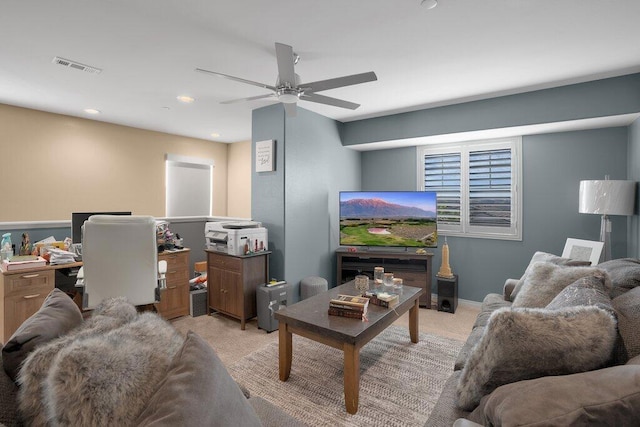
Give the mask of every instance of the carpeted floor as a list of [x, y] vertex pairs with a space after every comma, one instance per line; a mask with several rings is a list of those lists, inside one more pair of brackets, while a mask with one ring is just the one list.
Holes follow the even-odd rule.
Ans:
[[[258, 328], [256, 318], [246, 322], [246, 330], [241, 330], [239, 321], [220, 314], [215, 313], [209, 316], [200, 316], [196, 317], [184, 316], [171, 321], [173, 325], [184, 334], [191, 329], [208, 342], [216, 351], [218, 355], [226, 366], [230, 366], [246, 355], [278, 340], [278, 332], [267, 333]], [[440, 312], [434, 309], [419, 308], [419, 331], [433, 334], [462, 341], [467, 339], [479, 310], [478, 306], [466, 304], [460, 304], [455, 314]], [[404, 313], [394, 324], [408, 328], [408, 313]]]
[[[402, 331], [398, 344], [389, 349], [388, 356], [365, 356], [367, 352], [376, 351], [378, 345], [375, 340], [363, 348], [361, 359], [361, 381], [376, 372], [374, 360], [382, 360], [387, 367], [400, 366], [402, 375], [409, 376], [406, 380], [398, 374], [403, 381], [394, 381], [391, 389], [381, 382], [379, 388], [366, 393], [362, 385], [360, 395], [360, 409], [355, 416], [348, 415], [344, 409], [342, 379], [342, 354], [337, 350], [305, 340], [314, 347], [306, 353], [315, 359], [314, 368], [326, 363], [333, 374], [325, 380], [332, 385], [322, 385], [326, 390], [330, 390], [330, 396], [310, 396], [311, 402], [296, 400], [298, 395], [305, 397], [303, 392], [295, 388], [305, 388], [311, 378], [324, 380], [324, 375], [305, 376], [299, 372], [302, 356], [300, 350], [305, 344], [303, 338], [294, 336], [292, 375], [286, 383], [278, 380], [277, 331], [268, 333], [258, 328], [256, 319], [248, 320], [245, 331], [240, 331], [240, 321], [215, 313], [208, 316], [191, 317], [186, 316], [173, 320], [172, 324], [183, 334], [192, 329], [212, 346], [227, 368], [233, 369], [234, 374], [255, 394], [286, 408], [293, 406], [291, 414], [302, 413], [302, 419], [307, 419], [305, 411], [318, 411], [320, 421], [311, 425], [359, 426], [388, 425], [423, 425], [442, 388], [441, 375], [446, 379], [452, 372], [454, 350], [450, 353], [438, 350], [443, 343], [449, 343], [455, 347], [467, 338], [479, 310], [478, 305], [460, 304], [454, 314], [440, 312], [434, 309], [420, 309], [419, 318], [420, 343], [411, 346], [408, 337], [408, 312], [400, 317], [389, 331]], [[387, 413], [388, 400], [380, 397], [406, 392], [406, 397], [398, 399], [413, 404], [421, 405], [416, 420], [405, 410], [399, 419], [392, 419]], [[414, 376], [421, 377], [433, 373], [438, 376], [434, 383], [418, 390], [413, 389]], [[376, 413], [376, 420], [368, 419], [367, 413]], [[412, 355], [405, 365], [402, 361], [408, 354]], [[378, 396], [372, 403], [369, 399]], [[243, 362], [246, 369], [241, 369]]]
[[273, 342], [239, 360], [229, 368], [231, 375], [254, 394], [269, 400], [296, 418], [312, 426], [423, 426], [438, 397], [446, 379], [451, 375], [454, 360], [462, 345], [461, 341], [421, 332], [419, 344], [411, 344], [407, 328], [393, 325], [365, 346], [360, 353], [361, 376], [360, 383], [360, 401], [358, 413], [354, 415], [347, 414], [344, 406], [343, 383], [343, 353], [331, 347], [294, 335], [292, 368], [289, 380], [284, 383], [278, 379], [278, 343]]

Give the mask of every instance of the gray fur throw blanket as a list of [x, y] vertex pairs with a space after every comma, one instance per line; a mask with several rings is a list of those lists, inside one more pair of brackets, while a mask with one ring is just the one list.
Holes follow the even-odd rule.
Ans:
[[167, 372], [169, 364], [184, 342], [184, 338], [167, 322], [154, 313], [137, 313], [135, 308], [122, 297], [104, 301], [81, 326], [67, 334], [33, 351], [25, 361], [18, 375], [19, 392], [18, 397], [18, 407], [26, 425], [41, 426], [47, 425], [60, 426], [80, 425], [85, 426], [129, 426], [133, 424]]

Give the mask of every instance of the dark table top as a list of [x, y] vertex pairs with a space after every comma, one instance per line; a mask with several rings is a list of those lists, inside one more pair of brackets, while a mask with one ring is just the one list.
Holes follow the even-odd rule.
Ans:
[[329, 315], [328, 311], [330, 299], [335, 298], [338, 294], [353, 295], [360, 295], [351, 281], [281, 309], [275, 313], [275, 317], [281, 322], [285, 322], [289, 325], [339, 341], [353, 343], [365, 343], [379, 333], [415, 305], [416, 301], [423, 291], [420, 287], [403, 286], [398, 305], [392, 308], [385, 308], [371, 304], [368, 305], [367, 322], [360, 319]]

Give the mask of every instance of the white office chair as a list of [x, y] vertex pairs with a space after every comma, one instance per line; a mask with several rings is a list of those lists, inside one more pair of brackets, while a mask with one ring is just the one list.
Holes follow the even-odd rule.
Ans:
[[[82, 241], [84, 290], [83, 309], [94, 309], [103, 299], [115, 297], [126, 297], [134, 306], [150, 304], [159, 301], [159, 270], [157, 254], [156, 223], [154, 217], [146, 216], [93, 215], [84, 224]], [[166, 263], [163, 270], [166, 272]]]

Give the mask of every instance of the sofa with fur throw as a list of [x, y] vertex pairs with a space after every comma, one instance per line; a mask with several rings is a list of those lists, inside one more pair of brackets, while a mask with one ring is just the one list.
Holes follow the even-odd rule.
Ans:
[[104, 300], [85, 321], [74, 302], [62, 291], [55, 289], [47, 298], [40, 310], [23, 323], [2, 349], [2, 364], [4, 369], [0, 371], [0, 425], [13, 426], [81, 425], [86, 426], [259, 426], [264, 425], [285, 426], [301, 424], [262, 398], [251, 397], [235, 383], [211, 347], [192, 331], [183, 336], [154, 312], [138, 313], [134, 307], [122, 298]]
[[593, 266], [537, 251], [520, 280], [508, 279], [502, 295], [490, 294], [485, 297], [473, 328], [455, 363], [453, 372], [446, 384], [425, 426], [495, 426], [640, 425], [640, 259], [617, 259]]

